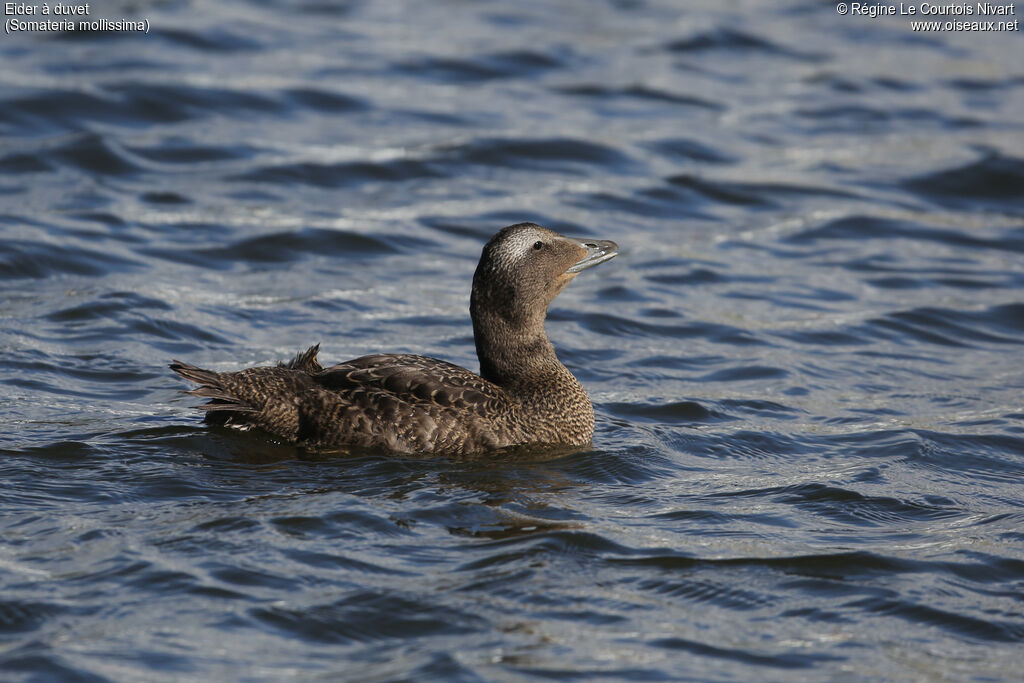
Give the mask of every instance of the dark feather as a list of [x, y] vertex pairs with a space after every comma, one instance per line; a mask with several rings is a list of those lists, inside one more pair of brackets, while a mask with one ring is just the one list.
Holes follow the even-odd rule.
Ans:
[[254, 408], [235, 403], [226, 403], [211, 402], [198, 407], [197, 405], [196, 409], [203, 410], [208, 412], [225, 411], [245, 413], [254, 413], [258, 412]]

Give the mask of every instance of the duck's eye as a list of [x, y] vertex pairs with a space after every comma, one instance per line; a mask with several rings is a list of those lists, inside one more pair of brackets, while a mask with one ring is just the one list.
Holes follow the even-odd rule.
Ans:
[[534, 243], [533, 248], [535, 250], [539, 250], [544, 246], [542, 241], [539, 240]]

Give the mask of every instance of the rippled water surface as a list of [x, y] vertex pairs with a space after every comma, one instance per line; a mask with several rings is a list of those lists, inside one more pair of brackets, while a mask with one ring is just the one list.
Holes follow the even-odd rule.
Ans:
[[[0, 666], [5, 680], [516, 680], [572, 677], [615, 680], [1015, 680], [1024, 662], [1024, 46], [1020, 33], [913, 32], [906, 17], [840, 16], [831, 2], [382, 2], [188, 1], [126, 3], [92, 2], [92, 18], [147, 17], [150, 34], [40, 33], [0, 36], [0, 424]], [[306, 451], [256, 434], [205, 428], [167, 365], [172, 357], [221, 370], [274, 362], [319, 341], [327, 363], [378, 351], [422, 352], [477, 369], [467, 308], [470, 280], [483, 242], [502, 225], [525, 220], [621, 244], [620, 258], [582, 275], [553, 305], [547, 328], [562, 358], [590, 390], [599, 422], [592, 449], [570, 454], [490, 460], [347, 457]]]

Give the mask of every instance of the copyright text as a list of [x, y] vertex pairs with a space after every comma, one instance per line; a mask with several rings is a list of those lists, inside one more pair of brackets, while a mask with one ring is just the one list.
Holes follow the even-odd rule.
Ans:
[[860, 2], [841, 2], [836, 5], [836, 11], [839, 15], [872, 18], [891, 16], [917, 17], [910, 22], [913, 31], [1020, 31], [1020, 22], [1017, 18], [1015, 3], [1001, 4], [988, 2], [956, 3], [945, 4], [926, 2], [887, 4], [879, 4]]

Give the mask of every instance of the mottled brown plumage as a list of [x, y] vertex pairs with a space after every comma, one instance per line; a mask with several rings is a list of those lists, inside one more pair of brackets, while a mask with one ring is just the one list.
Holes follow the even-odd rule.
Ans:
[[591, 441], [594, 425], [593, 408], [583, 387], [557, 358], [543, 327], [548, 305], [578, 272], [616, 256], [615, 242], [570, 239], [529, 222], [503, 228], [485, 245], [474, 277], [470, 307], [481, 375], [438, 359], [406, 354], [364, 356], [324, 369], [317, 360], [318, 345], [277, 366], [218, 373], [176, 361], [169, 367], [200, 386], [188, 393], [212, 400], [203, 406], [208, 423], [264, 430], [285, 439], [322, 447], [343, 446], [386, 449], [393, 452], [470, 454], [504, 447], [535, 444], [585, 445]]

